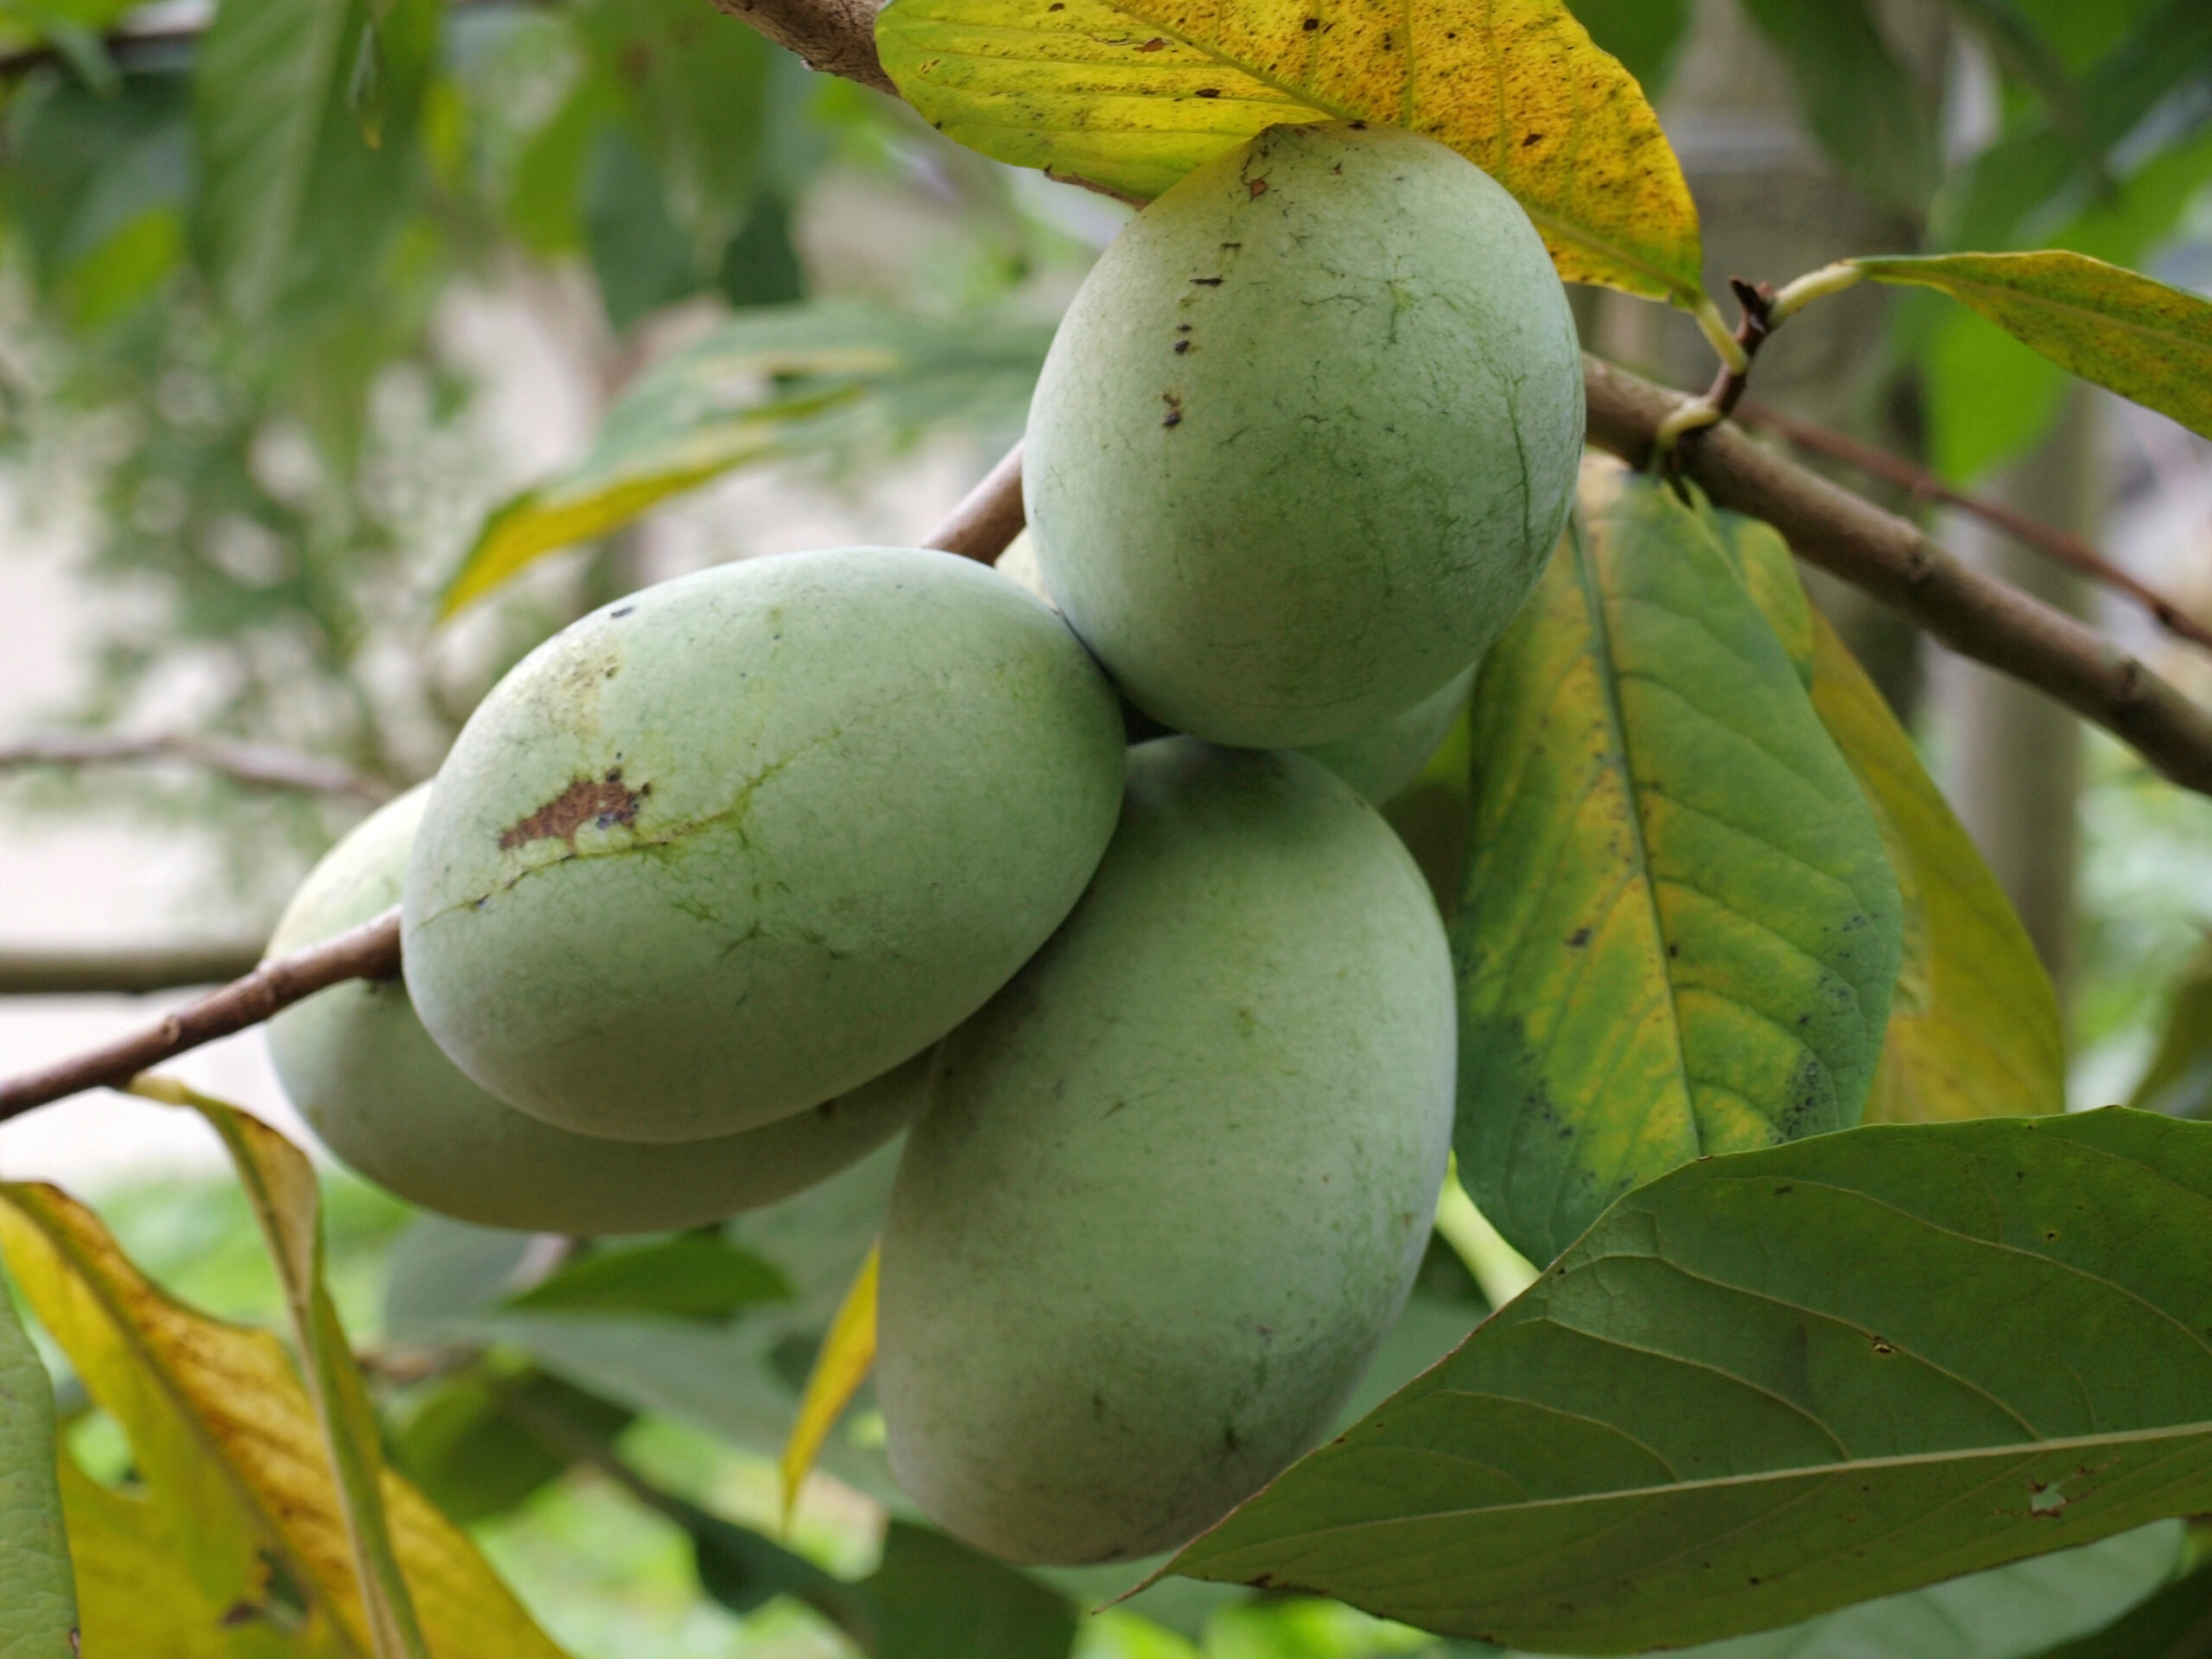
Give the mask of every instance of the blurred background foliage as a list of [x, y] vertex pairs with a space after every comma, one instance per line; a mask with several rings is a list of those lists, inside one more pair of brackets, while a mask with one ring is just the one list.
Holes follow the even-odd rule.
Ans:
[[[632, 586], [827, 522], [911, 537], [1013, 438], [1049, 327], [1122, 210], [953, 148], [895, 101], [817, 75], [700, 0], [13, 0], [0, 8], [0, 465], [17, 518], [64, 534], [99, 601], [82, 683], [51, 701], [55, 724], [230, 735], [327, 756], [391, 788], [427, 774], [491, 680], [569, 617]], [[330, 1184], [334, 1286], [377, 1382], [397, 1460], [477, 1535], [554, 1633], [587, 1659], [844, 1655], [835, 1625], [715, 1526], [774, 1529], [773, 1453], [830, 1313], [873, 1228], [881, 1159], [812, 1195], [731, 1224], [650, 1277], [693, 1302], [515, 1300], [607, 1251], [425, 1221], [342, 1177]], [[1575, 0], [1574, 10], [1657, 97], [1706, 215], [1711, 275], [1783, 280], [1844, 253], [2069, 246], [2199, 288], [2212, 283], [2212, 8], [2201, 0]], [[2069, 995], [2079, 1097], [2212, 1116], [2212, 803], [2171, 791], [2101, 740], [2068, 772], [2045, 737], [1954, 717], [1945, 677], [1911, 635], [1832, 591], [1822, 597], [1994, 845], [2026, 799], [2044, 803], [2018, 868], [1991, 855], [2026, 911], [2055, 860], [2064, 917], [2037, 934]], [[2139, 550], [2131, 559], [2212, 613], [2212, 452], [2177, 429], [2111, 411], [2078, 436], [2059, 372], [1968, 312], [1865, 289], [1806, 315], [1763, 357], [1753, 394]], [[213, 837], [233, 874], [214, 909], [264, 918], [358, 805], [167, 772], [34, 774], [9, 787], [18, 809], [120, 810]], [[1323, 1603], [1245, 1599], [1184, 1583], [1079, 1628], [1084, 1659], [1351, 1659], [1443, 1648]], [[278, 1306], [245, 1206], [227, 1182], [175, 1180], [103, 1195], [102, 1208], [137, 1259], [188, 1300], [235, 1318], [273, 1320]], [[791, 1542], [803, 1558], [847, 1579], [869, 1572], [887, 1536], [880, 1424], [864, 1399], [834, 1437]], [[1590, 346], [1682, 385], [1702, 384], [1710, 361], [1685, 319], [1616, 296], [1576, 296]], [[1485, 1307], [1466, 1272], [1440, 1246], [1365, 1402], [1463, 1335]], [[500, 536], [518, 578], [442, 623], [454, 575]], [[79, 1455], [119, 1476], [128, 1448], [64, 1389]], [[2212, 672], [2116, 612], [2102, 619], [2202, 695]], [[785, 512], [759, 493], [684, 495], [743, 467], [822, 506]], [[2063, 514], [2032, 489], [2087, 455], [2095, 480]], [[2019, 789], [1975, 812], [1977, 755]], [[554, 558], [553, 509], [576, 508], [586, 539]]]

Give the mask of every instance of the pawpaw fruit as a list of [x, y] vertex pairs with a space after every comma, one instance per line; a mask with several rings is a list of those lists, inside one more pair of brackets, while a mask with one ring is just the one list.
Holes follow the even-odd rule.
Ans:
[[1120, 829], [1083, 901], [1034, 960], [942, 1047], [931, 1099], [903, 1150], [881, 1243], [877, 1382], [893, 1474], [925, 1514], [955, 1535], [1014, 1562], [1067, 1564], [1136, 1557], [1188, 1539], [1269, 1478], [1324, 1432], [1403, 1303], [1430, 1230], [1451, 1127], [1456, 1030], [1446, 936], [1421, 874], [1380, 816], [1317, 763], [1295, 753], [1222, 749], [1177, 736], [1134, 747]]
[[1076, 901], [1109, 838], [1120, 798], [1124, 739], [1115, 692], [1052, 608], [988, 569], [942, 552], [862, 548], [779, 556], [716, 567], [642, 591], [583, 618], [525, 658], [473, 714], [435, 781], [405, 877], [404, 962], [414, 1006], [438, 1046], [474, 1081], [524, 1112], [580, 1133], [638, 1141], [683, 1141], [755, 1128], [854, 1089], [924, 1050], [982, 1005], [1047, 938]]
[[1332, 743], [1310, 747], [1303, 751], [1350, 784], [1363, 798], [1378, 806], [1392, 799], [1417, 777], [1441, 744], [1469, 697], [1478, 665], [1468, 668], [1427, 699], [1366, 733]]
[[[278, 1013], [267, 1027], [270, 1053], [284, 1090], [328, 1148], [350, 1168], [412, 1204], [480, 1225], [588, 1236], [686, 1229], [787, 1197], [852, 1164], [903, 1128], [925, 1098], [933, 1052], [926, 1052], [842, 1097], [757, 1129], [683, 1145], [650, 1145], [587, 1137], [541, 1122], [505, 1105], [465, 1077], [437, 1048], [415, 1014], [402, 982], [351, 982], [327, 988]], [[427, 799], [423, 785], [383, 807], [333, 848], [295, 894], [269, 945], [271, 956], [302, 949], [375, 917], [398, 901], [405, 861]]]
[[1051, 347], [1033, 402], [1023, 460], [1026, 512], [1048, 590], [1134, 703], [1169, 728], [1226, 744], [1297, 747], [1351, 738], [1412, 707], [1476, 661], [1519, 608], [1549, 556], [1569, 509], [1585, 429], [1578, 334], [1541, 238], [1513, 198], [1481, 170], [1440, 143], [1403, 130], [1338, 124], [1276, 127], [1193, 171], [1128, 223], [1084, 283]]

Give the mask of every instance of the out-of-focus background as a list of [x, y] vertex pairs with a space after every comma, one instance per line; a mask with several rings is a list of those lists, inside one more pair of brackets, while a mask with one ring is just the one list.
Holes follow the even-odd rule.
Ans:
[[[809, 72], [699, 0], [397, 0], [373, 35], [342, 4], [67, 2], [48, 10], [0, 9], [0, 1072], [73, 1052], [191, 993], [90, 993], [249, 962], [297, 877], [371, 801], [429, 774], [474, 701], [508, 664], [572, 616], [630, 588], [711, 563], [791, 548], [918, 538], [1020, 431], [1029, 378], [1052, 321], [1126, 210], [957, 149], [897, 103]], [[1587, 0], [1574, 9], [1654, 92], [1705, 215], [1709, 278], [1787, 279], [1846, 254], [1922, 248], [2067, 245], [2212, 290], [2212, 43], [2177, 0]], [[2198, 696], [2212, 696], [2212, 658], [2113, 592], [1929, 497], [1940, 484], [2072, 533], [2198, 616], [2212, 620], [2212, 443], [2065, 378], [1970, 314], [1863, 288], [1807, 311], [1760, 358], [1753, 403], [1815, 429], [1804, 458], [1929, 522], [1950, 545], [2089, 619]], [[1949, 657], [1847, 588], [1816, 581], [1817, 594], [1906, 719], [2027, 922], [2068, 1009], [2073, 1106], [2131, 1098], [2164, 1042], [2151, 1106], [2212, 1116], [2212, 998], [2199, 983], [2212, 912], [2212, 803], [2180, 791], [2038, 697]], [[479, 1535], [551, 1630], [585, 1659], [845, 1653], [829, 1625], [786, 1599], [741, 1617], [700, 1592], [682, 1533], [582, 1467], [486, 1511]], [[149, 1271], [219, 1313], [266, 1316], [274, 1294], [212, 1135], [187, 1114], [96, 1095], [0, 1127], [0, 1175], [55, 1179], [95, 1201]], [[714, 435], [726, 471], [440, 621], [440, 597], [496, 509], [531, 487], [575, 483], [607, 418], [732, 329], [694, 406], [652, 404], [644, 424]], [[530, 1244], [443, 1227], [335, 1173], [333, 1241], [342, 1302], [357, 1337], [401, 1339], [407, 1299], [521, 1271]], [[1210, 1592], [1085, 1623], [1085, 1652], [1244, 1659], [1426, 1651], [1434, 1645], [1324, 1604], [1227, 1601]], [[684, 1385], [572, 1354], [563, 1372], [634, 1408], [623, 1455], [710, 1510], [766, 1523], [774, 1506], [766, 1453]], [[1677, 385], [1702, 385], [1711, 358], [1685, 317], [1615, 295], [1575, 294], [1588, 347]], [[880, 1499], [833, 1471], [810, 1488], [798, 1540], [833, 1569], [862, 1567], [884, 1524]], [[177, 1072], [303, 1136], [252, 1033], [191, 1055]], [[1398, 1366], [1438, 1353], [1484, 1309], [1464, 1273], [1433, 1261]], [[263, 76], [323, 75], [327, 119], [296, 130], [256, 114]], [[124, 760], [57, 754], [89, 735], [242, 746]], [[1824, 432], [1874, 445], [1922, 474], [1905, 486], [1821, 454]], [[830, 343], [876, 369], [754, 349], [780, 338]], [[828, 386], [827, 415], [728, 423]], [[767, 1239], [821, 1224], [812, 1212], [759, 1224]], [[844, 1432], [866, 1462], [868, 1413]]]

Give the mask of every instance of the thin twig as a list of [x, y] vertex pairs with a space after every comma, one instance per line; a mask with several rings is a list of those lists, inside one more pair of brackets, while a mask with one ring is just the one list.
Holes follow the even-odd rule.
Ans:
[[[1934, 542], [1918, 527], [1775, 453], [1726, 423], [1704, 430], [1679, 456], [1679, 467], [1719, 504], [1765, 520], [1783, 534], [1799, 557], [1846, 580], [1908, 616], [1950, 648], [2037, 688], [2133, 747], [2160, 773], [2186, 788], [2212, 795], [2212, 715], [2096, 631], [2012, 586], [1968, 566]], [[1684, 398], [1612, 365], [1585, 358], [1590, 442], [1637, 466], [1649, 461], [1653, 434]]]
[[0, 1083], [0, 1121], [89, 1089], [124, 1084], [137, 1074], [184, 1052], [264, 1021], [283, 1008], [327, 987], [353, 978], [390, 979], [400, 969], [400, 917], [396, 906], [370, 921], [305, 950], [265, 963], [251, 973], [127, 1036], [35, 1071]]
[[264, 951], [253, 944], [213, 944], [101, 950], [66, 949], [0, 950], [0, 996], [107, 994], [136, 995], [179, 988], [221, 984], [253, 971]]
[[984, 563], [992, 563], [1022, 530], [1026, 518], [1020, 484], [1021, 444], [1018, 442], [922, 543], [923, 546], [953, 552]]
[[321, 758], [261, 746], [176, 734], [133, 736], [93, 734], [53, 734], [33, 736], [0, 746], [0, 771], [41, 766], [69, 766], [168, 761], [181, 761], [251, 788], [283, 790], [345, 797], [372, 805], [385, 802], [393, 792], [382, 784]]
[[2136, 600], [2171, 633], [2212, 649], [2212, 631], [2166, 597], [2104, 557], [2082, 539], [1999, 503], [1954, 490], [1929, 471], [1905, 459], [1753, 400], [1739, 404], [1736, 418], [1748, 425], [1771, 430], [1801, 450], [1826, 456], [1907, 491], [1915, 499], [1949, 505], [1997, 527], [2021, 543]]

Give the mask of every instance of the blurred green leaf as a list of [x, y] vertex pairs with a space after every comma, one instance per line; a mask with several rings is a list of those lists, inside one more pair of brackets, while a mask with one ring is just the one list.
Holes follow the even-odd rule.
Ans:
[[865, 1585], [874, 1608], [877, 1637], [873, 1659], [1067, 1659], [1077, 1631], [1077, 1609], [1065, 1597], [943, 1534], [908, 1522], [894, 1520], [887, 1529], [881, 1563]]
[[[2181, 1522], [2158, 1522], [2080, 1548], [2063, 1550], [1915, 1590], [1858, 1603], [1798, 1625], [1675, 1650], [1675, 1659], [2039, 1659], [2052, 1643], [2101, 1630], [2152, 1600], [2193, 1557]], [[1543, 1656], [1514, 1655], [1502, 1659], [1544, 1659]]]
[[2203, 435], [2212, 436], [2212, 302], [2080, 253], [2055, 250], [2032, 252], [1867, 257], [1853, 261], [1878, 281], [1934, 288], [1957, 299], [2063, 367], [2169, 416]]
[[2034, 1659], [2202, 1659], [2212, 1651], [2212, 1569], [2202, 1568], [2171, 1585], [2103, 1630], [2038, 1651]]
[[1461, 1005], [1457, 1150], [1460, 1179], [1490, 1222], [1532, 1262], [1548, 1262], [1624, 1192], [1692, 1159], [1856, 1124], [1874, 1074], [1898, 958], [1899, 901], [1872, 812], [1817, 718], [1796, 671], [1706, 524], [1652, 479], [1591, 471], [1580, 516], [1534, 596], [1486, 659], [1473, 701], [1474, 821], [1464, 898], [1452, 932]]
[[1019, 424], [1052, 333], [1049, 327], [1014, 321], [931, 322], [861, 303], [835, 302], [768, 309], [739, 318], [639, 376], [610, 410], [589, 454], [567, 475], [516, 497], [489, 517], [443, 596], [448, 615], [502, 585], [546, 553], [621, 526], [664, 500], [747, 464], [866, 443], [888, 448], [930, 428], [994, 429]]
[[774, 1266], [755, 1255], [727, 1243], [718, 1236], [690, 1233], [646, 1244], [599, 1250], [575, 1259], [506, 1304], [517, 1311], [644, 1313], [716, 1322], [756, 1303], [789, 1300], [790, 1286]]
[[1789, 65], [1807, 124], [1834, 167], [1874, 203], [1910, 213], [1923, 208], [1935, 189], [1940, 166], [1932, 111], [1885, 40], [1866, 0], [1746, 0], [1746, 10]]
[[222, 0], [200, 46], [194, 91], [201, 176], [197, 234], [203, 257], [235, 314], [249, 321], [266, 317], [281, 304], [320, 306], [372, 278], [385, 244], [405, 207], [413, 158], [412, 128], [435, 48], [438, 0], [397, 0], [378, 10], [380, 148], [371, 148], [348, 98], [365, 33], [372, 25], [369, 0]]
[[641, 143], [620, 124], [605, 124], [597, 130], [586, 168], [582, 214], [586, 243], [607, 320], [619, 333], [651, 313], [687, 295], [696, 285], [696, 246], [668, 211], [664, 181]]
[[2177, 979], [2157, 1048], [2126, 1103], [2132, 1107], [2189, 1118], [2212, 1118], [2212, 944], [2202, 947]]
[[2093, 133], [2082, 92], [2060, 54], [2034, 19], [2009, 0], [1944, 0], [1948, 8], [1980, 37], [2004, 73], [2033, 91], [2046, 109], [2051, 128], [2077, 147], [2080, 159], [2094, 177], [2103, 178], [2105, 153]]
[[0, 1659], [72, 1659], [78, 1643], [76, 1593], [58, 1485], [54, 1400], [45, 1365], [19, 1321], [7, 1276], [0, 1271]]
[[1688, 28], [1688, 0], [1570, 0], [1570, 9], [1599, 48], [1617, 58], [1639, 82], [1648, 98], [1656, 99], [1664, 89], [1675, 52]]
[[2212, 1497], [2212, 1127], [2117, 1109], [2069, 1116], [1868, 1128], [1693, 1163], [1624, 1198], [1535, 1286], [1477, 1329], [1459, 1351], [1330, 1446], [1310, 1455], [1176, 1558], [1173, 1570], [1217, 1580], [1309, 1589], [1440, 1632], [1480, 1636], [1543, 1652], [1622, 1653], [1742, 1635], [2206, 1508]]
[[717, 281], [725, 299], [740, 308], [794, 303], [804, 298], [805, 283], [798, 254], [791, 238], [792, 226], [790, 210], [779, 193], [764, 189], [739, 233], [732, 238], [724, 251]]
[[633, 1420], [636, 1414], [533, 1368], [512, 1376], [480, 1364], [448, 1378], [413, 1407], [392, 1439], [395, 1463], [451, 1520], [467, 1527], [513, 1510], [567, 1471], [575, 1459], [550, 1446], [505, 1408], [510, 1399], [520, 1399], [526, 1407], [554, 1409], [609, 1443]]
[[401, 1341], [432, 1338], [450, 1322], [492, 1305], [513, 1287], [538, 1239], [534, 1235], [473, 1225], [432, 1215], [423, 1215], [399, 1236], [387, 1262], [383, 1324], [386, 1336]]

